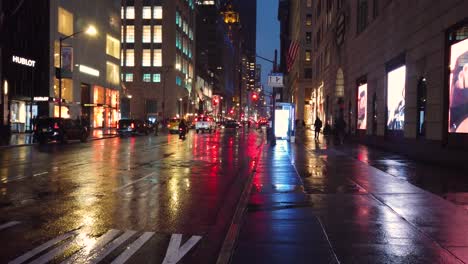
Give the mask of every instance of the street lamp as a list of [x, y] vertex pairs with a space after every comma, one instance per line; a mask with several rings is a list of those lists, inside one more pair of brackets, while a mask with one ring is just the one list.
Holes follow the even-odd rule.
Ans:
[[98, 34], [97, 30], [93, 25], [89, 25], [85, 30], [79, 31], [67, 36], [59, 38], [59, 77], [58, 75], [59, 83], [59, 118], [61, 118], [62, 102], [62, 53], [63, 41], [69, 38], [71, 38], [79, 34], [84, 33], [90, 36], [94, 36]]
[[180, 118], [182, 118], [181, 107], [181, 103], [182, 105], [183, 98], [179, 98], [178, 101], [179, 115]]

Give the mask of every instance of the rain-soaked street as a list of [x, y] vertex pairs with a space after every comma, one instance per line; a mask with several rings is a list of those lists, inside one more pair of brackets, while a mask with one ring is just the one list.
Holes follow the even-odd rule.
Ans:
[[252, 165], [259, 152], [261, 141], [256, 132], [227, 131], [223, 133], [205, 134], [192, 134], [184, 141], [179, 140], [177, 135], [169, 135], [116, 138], [92, 141], [84, 144], [72, 143], [67, 145], [53, 144], [42, 147], [34, 146], [0, 149], [0, 263], [46, 263], [50, 261], [57, 263], [92, 263], [103, 262], [126, 263], [175, 263], [180, 260], [186, 263], [214, 263], [246, 180], [252, 171]]

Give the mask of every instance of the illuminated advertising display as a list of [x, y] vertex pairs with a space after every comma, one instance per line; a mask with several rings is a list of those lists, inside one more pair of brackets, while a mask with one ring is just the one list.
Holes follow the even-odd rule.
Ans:
[[451, 51], [450, 62], [450, 71], [451, 69], [449, 86], [450, 91], [449, 100], [449, 133], [468, 133], [468, 38], [451, 46], [450, 53]]
[[367, 84], [360, 84], [358, 88], [358, 96], [357, 101], [358, 99], [357, 105], [358, 109], [357, 110], [357, 129], [363, 130], [367, 129]]
[[402, 66], [391, 71], [387, 75], [387, 109], [388, 113], [387, 118], [387, 130], [403, 130], [404, 126], [405, 112], [405, 92], [406, 70], [406, 66]]

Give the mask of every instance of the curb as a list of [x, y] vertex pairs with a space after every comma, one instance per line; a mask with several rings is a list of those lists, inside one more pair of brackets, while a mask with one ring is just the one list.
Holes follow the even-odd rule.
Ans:
[[[8, 149], [21, 147], [32, 146], [38, 145], [38, 143], [29, 143], [31, 144], [26, 144], [10, 145], [0, 146], [0, 150], [3, 149]], [[118, 137], [118, 135], [113, 135], [111, 136], [97, 137], [93, 137], [88, 139], [89, 141], [93, 141], [106, 139]]]
[[230, 263], [231, 258], [233, 254], [240, 229], [242, 225], [242, 221], [246, 211], [247, 205], [249, 200], [252, 187], [253, 178], [256, 172], [257, 167], [260, 156], [263, 151], [264, 139], [262, 141], [258, 148], [261, 149], [260, 150], [257, 156], [254, 160], [255, 164], [247, 180], [236, 208], [235, 213], [232, 220], [219, 254], [217, 259], [216, 264], [226, 264]]

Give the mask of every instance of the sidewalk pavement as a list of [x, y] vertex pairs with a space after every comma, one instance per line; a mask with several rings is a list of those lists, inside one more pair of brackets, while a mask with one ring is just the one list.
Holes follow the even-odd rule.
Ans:
[[[233, 263], [468, 263], [468, 210], [410, 183], [399, 175], [393, 175], [373, 166], [372, 149], [359, 149], [354, 145], [332, 147], [309, 140], [296, 145], [280, 140], [274, 148], [267, 146], [264, 150], [254, 179], [249, 202], [231, 261]], [[387, 153], [387, 161], [392, 160], [393, 155]], [[367, 155], [368, 159], [360, 158], [358, 154]]]

